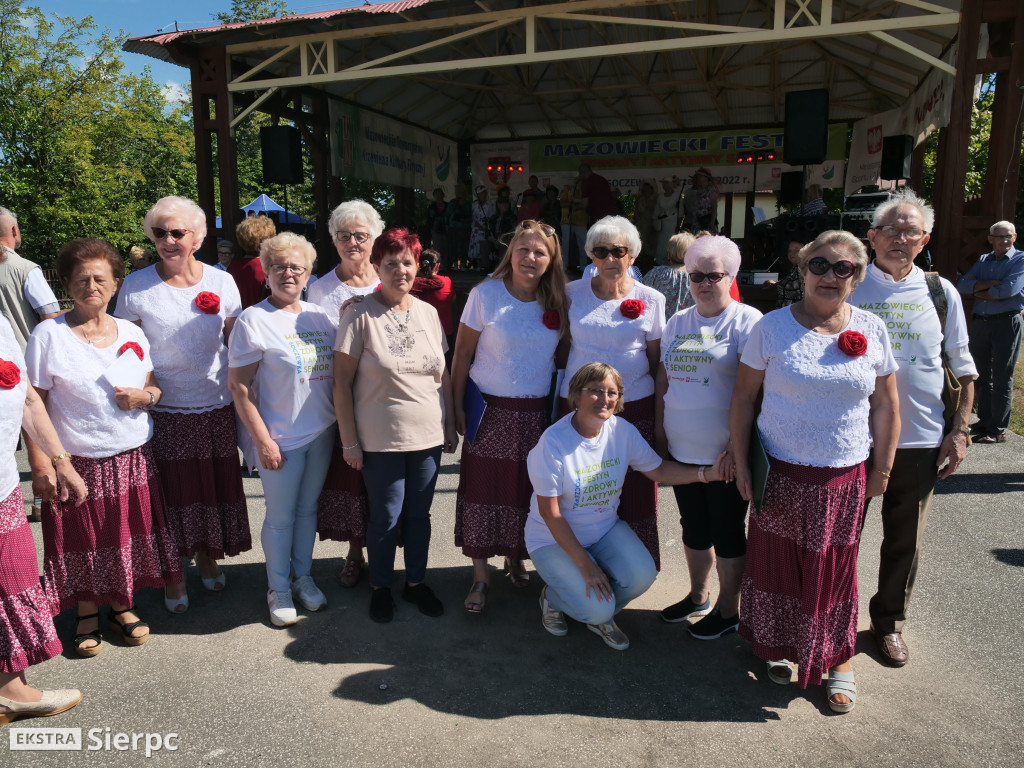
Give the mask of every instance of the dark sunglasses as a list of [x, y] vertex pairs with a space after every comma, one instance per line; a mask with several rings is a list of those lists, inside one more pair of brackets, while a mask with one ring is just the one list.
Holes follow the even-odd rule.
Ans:
[[551, 226], [543, 222], [539, 222], [535, 220], [528, 219], [522, 221], [518, 227], [522, 230], [527, 230], [538, 229], [549, 238], [556, 234], [556, 230]]
[[591, 250], [591, 254], [595, 257], [602, 260], [610, 256], [618, 259], [622, 259], [629, 255], [629, 248], [622, 246], [614, 245], [610, 247], [602, 246], [594, 246]]
[[712, 283], [719, 283], [726, 275], [726, 273], [719, 272], [705, 273], [697, 271], [689, 273], [689, 279], [691, 283], [696, 284], [703, 283], [706, 279]]
[[173, 240], [181, 240], [192, 230], [182, 229], [174, 229], [168, 230], [157, 227], [152, 227], [152, 232], [155, 239], [159, 241], [164, 239], [169, 235], [175, 239]]
[[807, 266], [809, 271], [818, 276], [823, 276], [831, 269], [836, 278], [843, 279], [851, 277], [856, 272], [856, 265], [852, 262], [848, 260], [842, 260], [831, 263], [824, 257], [819, 256], [808, 261]]

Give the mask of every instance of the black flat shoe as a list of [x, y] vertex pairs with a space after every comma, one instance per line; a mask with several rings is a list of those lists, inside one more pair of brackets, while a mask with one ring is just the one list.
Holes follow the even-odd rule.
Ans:
[[392, 621], [394, 612], [394, 601], [392, 597], [390, 588], [385, 587], [371, 590], [371, 599], [369, 613], [370, 617], [374, 622], [381, 623], [387, 623]]
[[406, 585], [403, 590], [402, 596], [405, 601], [415, 604], [423, 614], [432, 617], [438, 617], [444, 614], [444, 608], [441, 602], [426, 584], [421, 583], [414, 586]]

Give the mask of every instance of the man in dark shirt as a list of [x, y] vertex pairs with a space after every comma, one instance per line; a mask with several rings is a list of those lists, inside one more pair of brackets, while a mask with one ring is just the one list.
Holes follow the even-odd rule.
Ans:
[[602, 176], [595, 174], [587, 162], [579, 165], [580, 189], [580, 195], [575, 202], [586, 206], [590, 226], [599, 219], [617, 213], [616, 200], [608, 180]]

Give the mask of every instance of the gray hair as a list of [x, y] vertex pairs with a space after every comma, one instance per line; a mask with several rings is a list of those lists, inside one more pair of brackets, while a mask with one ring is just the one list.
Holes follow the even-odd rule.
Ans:
[[384, 222], [376, 210], [366, 202], [360, 199], [353, 199], [340, 204], [332, 211], [329, 221], [329, 232], [332, 240], [337, 232], [345, 225], [355, 221], [360, 221], [368, 227], [371, 237], [371, 241], [375, 240], [384, 230]]
[[823, 232], [814, 240], [800, 249], [798, 265], [802, 274], [806, 274], [809, 261], [814, 258], [817, 251], [828, 246], [838, 247], [849, 251], [856, 268], [853, 277], [854, 283], [860, 283], [865, 277], [868, 264], [868, 257], [866, 249], [861, 240], [851, 233], [840, 230], [829, 230]]
[[929, 205], [909, 187], [904, 186], [894, 193], [890, 199], [877, 206], [873, 212], [871, 228], [877, 229], [881, 226], [884, 219], [895, 209], [901, 206], [909, 206], [915, 208], [921, 216], [924, 230], [926, 234], [931, 232], [934, 225], [934, 209]]
[[17, 215], [13, 212], [6, 208], [0, 205], [0, 223], [6, 218], [12, 219], [15, 224], [18, 222]]
[[639, 233], [634, 224], [622, 216], [607, 216], [600, 219], [591, 226], [586, 236], [585, 251], [588, 256], [592, 256], [592, 249], [594, 245], [601, 243], [617, 243], [624, 241], [634, 259], [639, 255], [642, 246]]
[[[1015, 226], [1012, 222], [1003, 220], [1004, 221], [998, 221], [989, 227], [989, 235], [995, 235], [995, 229], [1005, 229], [1010, 235], [1017, 235]], [[3, 209], [0, 209], [0, 217], [2, 217]]]
[[315, 247], [307, 240], [298, 234], [286, 231], [264, 240], [259, 246], [259, 258], [261, 266], [265, 274], [269, 274], [274, 256], [296, 250], [303, 256], [307, 270], [311, 270], [316, 256]]
[[734, 279], [739, 270], [741, 262], [740, 250], [734, 241], [724, 236], [705, 236], [696, 239], [689, 247], [685, 254], [684, 260], [688, 272], [694, 270], [700, 260], [717, 258], [721, 260], [727, 274]]
[[195, 236], [194, 242], [197, 248], [203, 243], [207, 233], [207, 224], [206, 215], [202, 208], [191, 200], [178, 196], [167, 196], [158, 200], [147, 212], [144, 219], [144, 229], [147, 236], [155, 243], [156, 239], [153, 233], [153, 226], [157, 220], [176, 215], [184, 219], [186, 226]]

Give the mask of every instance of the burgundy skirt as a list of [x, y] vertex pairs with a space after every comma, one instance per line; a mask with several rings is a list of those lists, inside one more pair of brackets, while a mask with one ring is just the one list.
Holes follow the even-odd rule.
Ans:
[[90, 492], [83, 504], [75, 506], [72, 500], [43, 502], [44, 576], [46, 595], [54, 614], [75, 605], [79, 601], [132, 603], [135, 591], [141, 587], [163, 587], [166, 582], [180, 582], [183, 578], [180, 557], [166, 521], [166, 511], [158, 471], [148, 443], [140, 447], [108, 458], [94, 459], [73, 456], [71, 462]]
[[13, 674], [60, 654], [62, 647], [53, 624], [50, 605], [39, 579], [35, 544], [25, 513], [24, 501], [20, 487], [16, 487], [13, 492], [0, 502], [0, 673]]
[[169, 529], [181, 557], [192, 557], [199, 551], [216, 560], [252, 549], [248, 515], [240, 468], [234, 407], [229, 405], [216, 410], [199, 413], [175, 413], [153, 412], [154, 430], [150, 445], [160, 473]]
[[[651, 555], [656, 567], [660, 572], [660, 552], [657, 517], [657, 484], [635, 470], [629, 469], [626, 474], [619, 501], [618, 516], [629, 525]], [[642, 399], [625, 403], [624, 411], [617, 415], [633, 425], [653, 449], [654, 442], [654, 394]], [[562, 397], [560, 401], [562, 415], [569, 413], [568, 401]]]
[[484, 395], [487, 406], [473, 444], [464, 439], [460, 464], [460, 478], [456, 501], [455, 542], [467, 557], [478, 558], [505, 556], [520, 560], [529, 558], [524, 541], [524, 528], [533, 491], [529, 478], [526, 461], [528, 453], [537, 443], [547, 425], [547, 398], [510, 398]]
[[741, 593], [739, 634], [751, 642], [754, 653], [763, 660], [788, 660], [798, 663], [798, 685], [819, 684], [827, 670], [854, 657], [858, 616], [857, 560], [864, 508], [866, 477], [864, 464], [841, 468], [815, 467], [791, 464], [772, 458], [761, 513], [750, 512], [748, 530], [748, 546]]
[[366, 531], [369, 517], [369, 506], [362, 474], [354, 470], [344, 461], [339, 431], [335, 428], [335, 438], [332, 459], [324, 485], [318, 499], [317, 520], [317, 530], [320, 540], [350, 542], [353, 547], [362, 548], [365, 544]]

